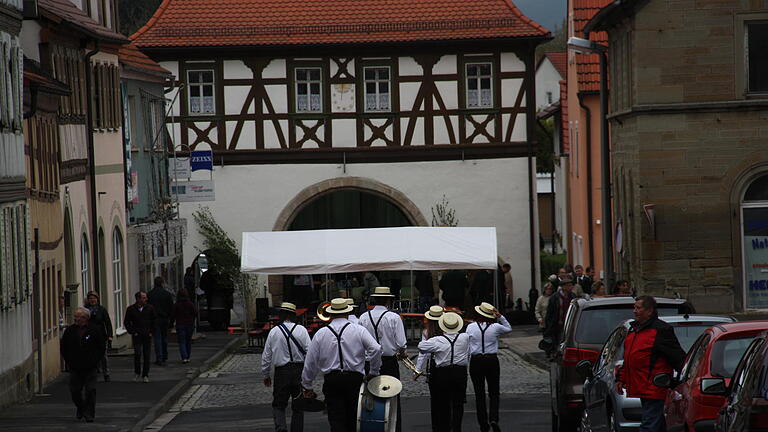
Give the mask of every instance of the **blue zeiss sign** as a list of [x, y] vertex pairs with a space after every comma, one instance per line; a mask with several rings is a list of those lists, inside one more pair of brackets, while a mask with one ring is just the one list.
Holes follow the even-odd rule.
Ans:
[[209, 151], [192, 151], [190, 161], [192, 171], [201, 170], [206, 170], [213, 171], [212, 151], [208, 150]]

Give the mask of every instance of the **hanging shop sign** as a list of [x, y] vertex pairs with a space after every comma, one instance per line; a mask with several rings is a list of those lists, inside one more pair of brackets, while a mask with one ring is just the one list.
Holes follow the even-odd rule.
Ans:
[[190, 162], [191, 166], [191, 171], [204, 170], [213, 171], [213, 165], [212, 150], [206, 150], [204, 151], [195, 151], [191, 152]]
[[172, 198], [177, 198], [179, 202], [192, 202], [215, 201], [215, 195], [214, 182], [210, 180], [202, 180], [198, 181], [173, 182], [171, 185], [171, 194]]
[[169, 158], [169, 178], [173, 180], [180, 179], [188, 179], [191, 175], [190, 158], [188, 157], [181, 158], [181, 157], [175, 158]]

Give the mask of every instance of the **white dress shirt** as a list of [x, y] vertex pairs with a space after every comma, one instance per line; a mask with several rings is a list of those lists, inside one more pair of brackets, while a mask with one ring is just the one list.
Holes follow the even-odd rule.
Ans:
[[[420, 351], [417, 358], [416, 365], [416, 369], [420, 372], [424, 372], [427, 364], [433, 355], [428, 353], [424, 353]], [[421, 342], [427, 340], [426, 333], [426, 329], [422, 331]]]
[[[352, 324], [347, 318], [335, 318], [326, 326], [317, 331], [310, 344], [302, 374], [302, 384], [304, 388], [312, 388], [312, 384], [318, 373], [324, 375], [334, 370], [354, 371], [365, 375], [364, 365], [366, 360], [370, 362], [370, 373], [378, 376], [381, 364], [381, 347], [369, 333], [361, 326]], [[340, 340], [344, 365], [340, 365], [339, 352], [339, 341], [329, 327], [333, 328], [337, 335], [341, 332]]]
[[355, 324], [359, 324], [359, 318], [356, 316], [352, 314], [351, 313], [348, 317], [348, 319], [351, 323]]
[[[403, 323], [399, 314], [390, 311], [384, 306], [377, 305], [373, 309], [363, 313], [359, 319], [359, 324], [368, 330], [369, 333], [376, 338], [376, 333], [378, 333], [377, 341], [381, 344], [383, 352], [382, 356], [393, 356], [401, 349], [405, 349], [407, 342]], [[373, 325], [378, 322], [378, 328], [376, 332]]]
[[[469, 357], [469, 336], [465, 333], [458, 333], [453, 332], [442, 335], [433, 337], [427, 340], [420, 342], [418, 346], [420, 352], [433, 354], [435, 359], [436, 367], [440, 367], [454, 365], [467, 366]], [[453, 341], [453, 358], [451, 359], [452, 350], [450, 349]]]
[[287, 342], [285, 333], [277, 326], [271, 329], [269, 333], [262, 353], [261, 364], [262, 374], [269, 378], [273, 364], [276, 367], [283, 366], [291, 362], [304, 362], [305, 356], [297, 347], [296, 342], [298, 342], [300, 347], [307, 353], [310, 343], [310, 338], [306, 328], [301, 325], [295, 324], [287, 320], [282, 323], [289, 332], [293, 329], [292, 333], [293, 337], [296, 341], [290, 339], [290, 346]]
[[506, 318], [503, 315], [498, 318], [498, 322], [491, 323], [485, 322], [475, 322], [471, 323], [467, 326], [466, 333], [470, 339], [470, 355], [481, 354], [494, 354], [498, 352], [498, 337], [512, 331], [512, 329]]

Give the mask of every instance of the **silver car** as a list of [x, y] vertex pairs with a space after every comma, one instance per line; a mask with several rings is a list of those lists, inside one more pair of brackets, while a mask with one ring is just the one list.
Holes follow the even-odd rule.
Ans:
[[[586, 372], [587, 378], [583, 386], [585, 407], [581, 420], [581, 432], [599, 432], [603, 431], [620, 432], [637, 431], [640, 425], [641, 415], [641, 406], [639, 398], [628, 398], [625, 391], [617, 394], [615, 377], [618, 369], [623, 363], [624, 341], [633, 320], [625, 320], [611, 333], [601, 351], [596, 363]], [[672, 325], [682, 348], [687, 351], [703, 331], [715, 324], [735, 321], [732, 317], [706, 315], [674, 315], [659, 317]]]

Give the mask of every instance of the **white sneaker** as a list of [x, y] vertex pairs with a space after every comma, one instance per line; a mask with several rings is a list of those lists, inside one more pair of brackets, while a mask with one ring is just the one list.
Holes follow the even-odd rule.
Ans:
[[132, 381], [135, 382], [137, 382], [141, 380], [141, 376], [139, 375], [135, 375]]
[[183, 362], [183, 363], [187, 364], [185, 363], [189, 363], [190, 360], [188, 359], [184, 359]]
[[150, 381], [148, 377], [146, 376], [144, 377], [143, 378], [143, 382], [145, 383], [149, 383]]

